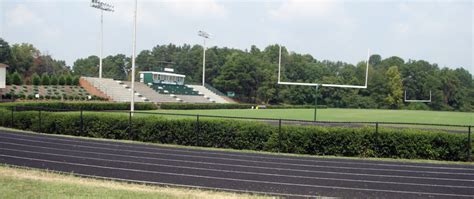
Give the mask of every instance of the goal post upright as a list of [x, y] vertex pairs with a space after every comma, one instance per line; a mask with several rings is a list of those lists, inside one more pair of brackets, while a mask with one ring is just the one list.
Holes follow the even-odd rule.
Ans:
[[[279, 47], [279, 53], [278, 74], [278, 83], [276, 84], [285, 85], [290, 85], [309, 86], [313, 86], [316, 88], [315, 91], [315, 98], [314, 117], [314, 121], [316, 121], [317, 115], [317, 104], [318, 90], [320, 86], [323, 87], [347, 88], [351, 88], [366, 89], [368, 84], [368, 75], [369, 67], [370, 51], [368, 48], [367, 54], [366, 67], [365, 80], [365, 84], [363, 85], [350, 85], [332, 84], [314, 83], [310, 83], [290, 82], [285, 82], [281, 81], [281, 59], [282, 53], [281, 55], [282, 48], [280, 44]], [[431, 99], [431, 93], [430, 95], [430, 101]]]

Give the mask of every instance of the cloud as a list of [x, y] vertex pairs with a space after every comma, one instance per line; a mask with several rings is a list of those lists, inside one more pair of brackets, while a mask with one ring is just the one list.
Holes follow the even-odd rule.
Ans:
[[43, 23], [43, 20], [38, 16], [31, 10], [29, 8], [22, 4], [16, 6], [13, 10], [8, 11], [6, 14], [7, 22], [8, 25], [15, 26], [36, 25]]
[[[158, 25], [167, 20], [170, 21], [169, 17], [172, 16], [177, 18], [190, 19], [199, 19], [199, 20], [207, 18], [227, 18], [228, 12], [224, 5], [221, 4], [214, 0], [174, 0], [170, 1], [138, 1], [138, 22], [149, 25]], [[131, 22], [133, 19], [133, 15], [134, 3], [129, 1], [120, 1], [115, 4], [115, 13], [111, 14], [111, 17], [119, 21]]]
[[277, 8], [269, 11], [270, 16], [277, 19], [282, 19], [287, 20], [295, 18], [307, 17], [316, 18], [321, 18], [330, 16], [335, 14], [335, 12], [339, 12], [343, 7], [342, 1], [320, 0], [286, 0]]

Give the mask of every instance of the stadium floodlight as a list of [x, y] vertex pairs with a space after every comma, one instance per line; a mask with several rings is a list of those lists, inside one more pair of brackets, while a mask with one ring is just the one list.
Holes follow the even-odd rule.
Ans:
[[425, 103], [431, 103], [432, 99], [432, 96], [431, 89], [429, 93], [430, 93], [430, 96], [428, 100], [408, 100], [407, 97], [407, 92], [405, 89], [404, 96], [404, 102], [408, 102], [410, 103], [414, 102]]
[[100, 39], [100, 43], [99, 70], [99, 79], [103, 78], [102, 77], [102, 61], [103, 43], [103, 11], [113, 12], [114, 10], [114, 6], [110, 4], [105, 3], [98, 0], [92, 0], [91, 3], [91, 7], [98, 9], [101, 11], [101, 21], [100, 19], [101, 24]]
[[136, 48], [136, 39], [137, 13], [137, 0], [135, 0], [134, 11], [134, 22], [133, 39], [132, 50], [132, 59], [131, 84], [131, 99], [130, 110], [132, 113], [133, 116], [134, 106], [134, 102], [135, 94], [134, 96], [135, 88], [134, 90], [135, 78], [135, 66]]
[[366, 69], [365, 80], [365, 84], [363, 85], [347, 85], [335, 84], [315, 83], [311, 83], [291, 82], [287, 82], [281, 81], [281, 52], [282, 48], [280, 44], [279, 47], [279, 53], [278, 74], [278, 84], [285, 85], [290, 85], [309, 86], [313, 86], [316, 88], [315, 95], [314, 119], [314, 121], [316, 121], [317, 113], [317, 100], [318, 90], [320, 86], [323, 87], [327, 87], [348, 88], [356, 88], [365, 89], [367, 88], [368, 80], [369, 60], [370, 56], [370, 52], [368, 49], [367, 54]]
[[205, 65], [206, 49], [206, 39], [209, 39], [211, 35], [206, 32], [200, 30], [199, 32], [198, 30], [198, 36], [202, 37], [204, 38], [203, 51], [203, 69], [202, 82], [202, 86], [205, 86]]

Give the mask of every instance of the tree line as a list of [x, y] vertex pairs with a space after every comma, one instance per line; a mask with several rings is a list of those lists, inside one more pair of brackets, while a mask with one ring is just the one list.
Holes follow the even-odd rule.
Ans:
[[[221, 47], [212, 47], [206, 50], [206, 82], [212, 86], [225, 93], [229, 91], [235, 93], [235, 99], [241, 102], [264, 104], [313, 104], [316, 96], [319, 103], [330, 107], [351, 108], [360, 108], [421, 109], [470, 111], [474, 110], [474, 83], [473, 76], [466, 70], [462, 68], [453, 69], [442, 67], [424, 60], [405, 60], [396, 56], [384, 58], [376, 54], [371, 55], [369, 61], [369, 68], [368, 89], [331, 88], [322, 86], [317, 94], [314, 87], [300, 86], [277, 85], [279, 45], [270, 45], [263, 49], [252, 46], [248, 49], [244, 50]], [[282, 53], [282, 81], [315, 83], [364, 85], [365, 80], [366, 60], [353, 64], [338, 61], [318, 60], [311, 55], [290, 52], [283, 46]], [[185, 44], [181, 46], [170, 44], [168, 45], [158, 45], [149, 50], [143, 50], [137, 56], [136, 61], [137, 71], [153, 70], [158, 71], [166, 67], [174, 68], [175, 72], [186, 75], [186, 84], [200, 84], [202, 76], [202, 46]], [[125, 80], [130, 79], [131, 58], [125, 54], [108, 55], [103, 60], [103, 77]], [[88, 57], [76, 59], [70, 71], [65, 65], [61, 65], [62, 61], [55, 61], [62, 67], [56, 72], [87, 76], [98, 76], [99, 57], [92, 55]], [[54, 64], [48, 65], [48, 69], [36, 66], [32, 61], [30, 65], [26, 64], [10, 63], [9, 71], [31, 71], [42, 70], [55, 72]], [[404, 102], [405, 91], [408, 99], [428, 99], [431, 91], [432, 103], [408, 103]], [[17, 46], [24, 46], [29, 44], [15, 45], [11, 49]], [[17, 52], [11, 51], [12, 56]], [[2, 52], [0, 47], [0, 57]]]

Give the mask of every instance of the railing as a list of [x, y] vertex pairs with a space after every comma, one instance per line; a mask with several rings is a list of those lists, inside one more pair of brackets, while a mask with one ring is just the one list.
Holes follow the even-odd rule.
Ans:
[[211, 115], [189, 114], [166, 113], [160, 112], [156, 112], [134, 111], [134, 112], [119, 110], [121, 111], [111, 110], [95, 110], [73, 109], [60, 109], [40, 107], [18, 106], [14, 106], [10, 107], [4, 107], [12, 112], [8, 115], [2, 115], [2, 117], [10, 117], [8, 124], [0, 124], [9, 127], [15, 127], [15, 112], [24, 111], [38, 111], [38, 130], [41, 131], [42, 127], [42, 112], [77, 112], [80, 114], [78, 118], [81, 131], [84, 129], [84, 123], [83, 112], [105, 112], [122, 113], [129, 117], [128, 131], [131, 134], [133, 130], [132, 128], [133, 116], [142, 115], [159, 115], [175, 119], [182, 118], [195, 118], [198, 124], [200, 118], [212, 118], [236, 120], [252, 121], [263, 122], [271, 125], [278, 126], [280, 132], [282, 125], [296, 125], [300, 126], [304, 125], [315, 126], [344, 127], [357, 128], [361, 128], [369, 126], [374, 128], [374, 133], [379, 133], [381, 128], [404, 129], [418, 129], [430, 131], [442, 131], [448, 133], [467, 134], [467, 152], [468, 161], [471, 161], [472, 147], [472, 131], [473, 125], [434, 124], [426, 123], [387, 122], [379, 122], [327, 121], [312, 121], [306, 120], [284, 119], [269, 118], [249, 117], [221, 116]]

